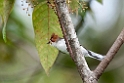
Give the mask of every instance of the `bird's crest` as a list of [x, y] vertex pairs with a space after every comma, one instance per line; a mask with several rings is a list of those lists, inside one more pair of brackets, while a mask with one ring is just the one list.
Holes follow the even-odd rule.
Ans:
[[53, 42], [56, 42], [58, 40], [59, 36], [54, 33], [50, 36], [52, 37], [49, 39]]

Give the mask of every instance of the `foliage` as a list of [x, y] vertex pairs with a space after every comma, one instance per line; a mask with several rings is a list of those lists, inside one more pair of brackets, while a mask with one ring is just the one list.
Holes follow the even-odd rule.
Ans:
[[47, 74], [48, 74], [49, 70], [52, 66], [54, 63], [56, 59], [58, 54], [58, 50], [47, 44], [47, 43], [49, 40], [52, 33], [55, 33], [59, 35], [62, 35], [61, 32], [60, 26], [59, 25], [58, 20], [56, 15], [52, 9], [48, 7], [47, 3], [42, 3], [38, 4], [34, 9], [33, 14], [33, 22], [35, 34], [35, 41], [36, 45], [40, 58], [41, 63]]
[[[43, 67], [46, 72], [47, 74], [54, 63], [57, 57], [58, 51], [54, 48], [49, 45], [46, 44], [49, 40], [52, 33], [55, 33], [59, 35], [59, 36], [63, 35], [61, 33], [60, 27], [58, 21], [58, 19], [56, 15], [55, 5], [53, 0], [48, 0], [50, 1], [46, 2], [45, 1], [38, 4], [36, 5], [38, 6], [34, 7], [33, 16], [33, 23], [35, 34], [35, 41], [39, 56], [40, 56], [40, 60]], [[78, 9], [80, 9], [84, 11], [85, 11], [85, 8], [82, 7], [85, 5], [85, 3], [81, 2], [79, 3], [75, 0], [71, 1], [67, 0], [68, 5], [70, 9], [70, 12], [78, 12]], [[82, 6], [80, 5], [84, 5]]]
[[[82, 83], [82, 80], [81, 80], [74, 63], [73, 62], [70, 58], [70, 57], [66, 55], [62, 55], [58, 57], [56, 62], [54, 66], [51, 71], [49, 76], [46, 76], [41, 66], [34, 47], [32, 47], [31, 42], [30, 42], [27, 40], [30, 36], [31, 38], [33, 33], [32, 29], [23, 16], [16, 14], [15, 15], [12, 11], [11, 16], [9, 13], [9, 19], [7, 23], [6, 29], [7, 37], [8, 41], [10, 38], [12, 42], [16, 44], [11, 45], [5, 44], [5, 43], [2, 38], [2, 34], [0, 34], [0, 83], [47, 83], [69, 83], [67, 82], [76, 83]], [[83, 36], [81, 35], [79, 39], [82, 40], [79, 42], [83, 44], [81, 45], [85, 45], [85, 47], [96, 52], [97, 52], [105, 54], [108, 50], [111, 45], [116, 38], [118, 34], [119, 34], [123, 24], [123, 21], [117, 20], [117, 24], [116, 22], [113, 28], [113, 26], [104, 32], [98, 31], [98, 32], [93, 29], [94, 28], [90, 28], [86, 29], [88, 30], [82, 29], [86, 32], [81, 34], [83, 34]], [[124, 76], [123, 56], [124, 52], [123, 53], [124, 46], [123, 46], [115, 58], [100, 79], [99, 83], [119, 83], [117, 82], [123, 83], [124, 80], [122, 79]], [[87, 58], [86, 58], [89, 65], [91, 69], [95, 69], [94, 68], [98, 63], [97, 61]], [[120, 14], [116, 13], [114, 19]], [[27, 25], [22, 24], [24, 21], [26, 24]], [[121, 16], [122, 20], [123, 20], [123, 15]], [[113, 20], [108, 24], [109, 26]], [[0, 6], [0, 9], [2, 9], [2, 6]], [[19, 19], [21, 18], [25, 19], [23, 20]], [[27, 35], [28, 35], [28, 37], [24, 37]], [[29, 33], [30, 32], [29, 36], [27, 33]], [[40, 0], [38, 1], [42, 1], [44, 0]], [[95, 24], [93, 25], [97, 27]], [[27, 31], [27, 27], [28, 25], [28, 29]], [[39, 10], [36, 11], [40, 11], [40, 8]], [[83, 28], [81, 27], [80, 27], [81, 29]], [[0, 14], [2, 13], [1, 11]], [[104, 20], [106, 19], [101, 19]], [[22, 48], [23, 45], [23, 50]]]
[[3, 24], [3, 32], [2, 30], [3, 34], [3, 38], [5, 42], [7, 41], [6, 38], [6, 24], [10, 13], [14, 4], [14, 0], [0, 0], [0, 14]]
[[[35, 41], [39, 56], [40, 56], [40, 60], [42, 65], [46, 72], [47, 74], [48, 72], [54, 63], [57, 57], [58, 51], [54, 48], [49, 45], [45, 44], [48, 42], [51, 35], [51, 34], [55, 32], [57, 34], [61, 36], [62, 36], [61, 31], [59, 24], [58, 19], [55, 13], [54, 2], [53, 0], [49, 0], [49, 4], [48, 5], [48, 1], [42, 0], [43, 1], [39, 0], [29, 0], [33, 5], [34, 9], [33, 14], [33, 21], [35, 36]], [[6, 36], [6, 26], [7, 20], [9, 16], [9, 15], [14, 3], [14, 0], [1, 0], [0, 9], [0, 14], [2, 19], [3, 25], [3, 38], [5, 42], [7, 41]], [[86, 2], [85, 2], [82, 0], [79, 1], [75, 0], [66, 0], [68, 4], [69, 10], [72, 14], [74, 12], [78, 14], [78, 11], [82, 11], [79, 13], [83, 14], [81, 12], [86, 10], [88, 8]], [[102, 0], [97, 0], [98, 2], [102, 2]], [[85, 14], [84, 12], [83, 16]]]
[[103, 3], [103, 0], [96, 0], [100, 3]]

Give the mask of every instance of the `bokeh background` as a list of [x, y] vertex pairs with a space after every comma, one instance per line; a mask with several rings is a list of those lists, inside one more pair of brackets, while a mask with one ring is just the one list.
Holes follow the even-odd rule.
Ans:
[[[16, 0], [12, 13], [10, 15], [7, 25], [7, 32], [8, 44], [5, 43], [2, 38], [2, 29], [1, 27], [0, 29], [0, 77], [0, 83], [82, 83], [82, 81], [80, 77], [76, 67], [69, 55], [67, 55], [60, 53], [57, 59], [48, 76], [45, 73], [40, 63], [39, 57], [37, 51], [35, 47], [34, 38], [34, 34], [32, 22], [32, 17], [31, 13], [32, 9], [31, 10], [27, 12], [23, 9], [26, 5], [22, 7], [21, 4], [21, 0]], [[105, 55], [119, 34], [120, 32], [124, 27], [124, 0], [103, 0], [103, 4], [98, 3], [96, 0], [92, 0], [90, 6], [92, 10], [92, 12], [87, 12], [86, 16], [83, 20], [80, 16], [71, 15], [80, 43], [88, 49], [104, 55]], [[99, 83], [124, 83], [124, 45], [123, 45], [115, 57], [101, 77], [99, 81]], [[89, 58], [86, 58], [90, 68], [93, 70], [99, 63], [100, 62]], [[27, 15], [30, 14], [30, 16]]]

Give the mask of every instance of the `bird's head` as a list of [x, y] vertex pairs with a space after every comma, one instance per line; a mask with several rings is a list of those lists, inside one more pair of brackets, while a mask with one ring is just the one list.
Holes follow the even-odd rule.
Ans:
[[46, 44], [51, 44], [52, 46], [52, 44], [57, 42], [59, 40], [59, 36], [54, 33], [51, 35], [51, 37], [48, 43]]

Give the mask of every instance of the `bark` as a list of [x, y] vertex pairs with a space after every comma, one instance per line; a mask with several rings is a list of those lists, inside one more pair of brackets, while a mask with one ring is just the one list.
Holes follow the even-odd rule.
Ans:
[[57, 13], [57, 15], [59, 19], [63, 34], [64, 34], [64, 37], [66, 41], [66, 44], [68, 48], [70, 54], [72, 58], [76, 64], [80, 75], [82, 79], [84, 82], [85, 83], [97, 83], [97, 80], [94, 73], [90, 70], [84, 57], [82, 57], [83, 55], [81, 51], [80, 45], [78, 39], [76, 35], [76, 33], [74, 29], [74, 27], [72, 23], [70, 15], [67, 7], [66, 2], [65, 0], [55, 0], [55, 4]]
[[81, 51], [80, 45], [74, 29], [74, 27], [72, 23], [71, 18], [69, 14], [68, 7], [67, 9], [66, 1], [64, 0], [55, 0], [55, 5], [57, 14], [61, 27], [64, 37], [66, 41], [66, 44], [68, 48], [68, 50], [72, 59], [73, 59], [76, 65], [80, 75], [84, 83], [98, 83], [98, 80], [100, 76], [101, 76], [104, 71], [115, 55], [124, 42], [124, 28], [122, 31], [110, 49], [106, 55], [105, 60], [104, 58], [94, 71], [92, 71], [90, 70], [86, 61]]
[[114, 57], [115, 55], [118, 51], [124, 42], [124, 29], [123, 29], [120, 34], [117, 38], [116, 40], [106, 55], [105, 59], [102, 60], [102, 61], [97, 67], [94, 71], [94, 73], [95, 73], [97, 78], [99, 78], [102, 74], [111, 61]]

